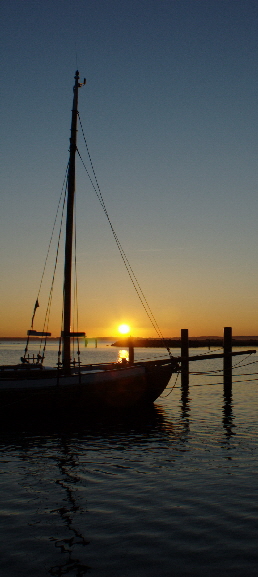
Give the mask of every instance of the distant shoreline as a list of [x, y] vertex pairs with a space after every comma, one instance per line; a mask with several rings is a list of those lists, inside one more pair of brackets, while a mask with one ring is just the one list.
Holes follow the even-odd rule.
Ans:
[[[134, 347], [149, 348], [163, 348], [167, 346], [171, 348], [181, 348], [181, 339], [177, 337], [164, 338], [164, 340], [157, 338], [150, 338], [130, 337], [132, 346]], [[223, 347], [223, 337], [205, 336], [203, 337], [193, 337], [189, 338], [189, 348], [208, 347]], [[128, 337], [124, 337], [119, 339], [115, 337], [86, 337], [87, 341], [93, 341], [97, 339], [98, 342], [103, 342], [107, 341], [111, 342], [113, 347], [128, 347]], [[258, 346], [258, 336], [237, 336], [232, 339], [232, 346]], [[27, 337], [0, 337], [0, 342], [26, 342]], [[48, 342], [59, 342], [59, 337], [48, 337]], [[30, 337], [30, 341], [39, 343], [40, 337]]]
[[[171, 348], [181, 348], [181, 339], [177, 338], [152, 339], [136, 338], [131, 338], [131, 344], [133, 347], [152, 348], [157, 348], [167, 346]], [[223, 337], [191, 337], [188, 342], [189, 348], [206, 347], [223, 347]], [[236, 337], [232, 338], [232, 346], [258, 346], [258, 337], [254, 336], [249, 336], [247, 337]], [[115, 341], [111, 346], [122, 347], [128, 347], [128, 339], [123, 338]]]

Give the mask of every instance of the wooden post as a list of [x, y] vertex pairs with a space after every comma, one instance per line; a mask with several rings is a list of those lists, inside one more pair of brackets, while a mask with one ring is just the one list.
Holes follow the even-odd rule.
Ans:
[[232, 354], [231, 356], [232, 350], [232, 328], [230, 327], [224, 327], [224, 341], [223, 339], [224, 355], [223, 365], [224, 373], [224, 392], [231, 392], [232, 384]]
[[128, 339], [129, 355], [129, 363], [132, 364], [134, 363], [134, 352], [133, 341], [132, 337], [129, 337]]
[[181, 386], [185, 388], [186, 387], [188, 387], [189, 381], [189, 354], [188, 333], [188, 329], [181, 329], [181, 382]]

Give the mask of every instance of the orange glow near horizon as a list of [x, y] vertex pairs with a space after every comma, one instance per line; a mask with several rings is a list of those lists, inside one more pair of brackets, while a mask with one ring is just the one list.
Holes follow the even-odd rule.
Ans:
[[[211, 310], [205, 302], [197, 308], [198, 318], [193, 307], [186, 306], [176, 310], [174, 305], [158, 312], [158, 318], [162, 333], [165, 338], [180, 337], [181, 328], [188, 328], [190, 336], [223, 336], [223, 326], [232, 326], [234, 336], [257, 336], [257, 319], [253, 312], [253, 308], [249, 309], [243, 306], [241, 311], [234, 303], [227, 303], [228, 306], [218, 306]], [[125, 336], [131, 334], [135, 337], [152, 338], [156, 337], [155, 331], [146, 323], [142, 314], [137, 316], [129, 313], [127, 317], [128, 323], [124, 321], [123, 316], [106, 313], [104, 306], [100, 317], [96, 314], [83, 314], [80, 324], [80, 330], [85, 330], [88, 337], [110, 337]], [[0, 338], [9, 337], [26, 338], [27, 330], [30, 326], [30, 317], [26, 311], [30, 308], [27, 301], [21, 309], [19, 305], [19, 299], [12, 298], [11, 306], [6, 297], [1, 304], [1, 315]], [[58, 337], [60, 333], [60, 316], [54, 313], [49, 329], [53, 337]], [[42, 319], [38, 319], [34, 327], [38, 330], [42, 329]], [[128, 332], [119, 332], [119, 327], [127, 324]]]

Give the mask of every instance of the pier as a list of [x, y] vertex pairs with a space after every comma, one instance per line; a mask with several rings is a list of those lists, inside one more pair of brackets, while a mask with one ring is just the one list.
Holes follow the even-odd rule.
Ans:
[[223, 359], [223, 368], [224, 390], [226, 392], [231, 392], [232, 386], [232, 357], [234, 356], [250, 354], [255, 354], [256, 350], [252, 349], [237, 351], [232, 351], [232, 345], [233, 341], [232, 336], [232, 327], [224, 327], [223, 348], [223, 353], [212, 353], [205, 355], [199, 355], [189, 356], [189, 346], [188, 329], [181, 329], [181, 357], [178, 359], [181, 363], [181, 383], [182, 389], [188, 388], [189, 384], [189, 362], [202, 361], [210, 359], [221, 358]]
[[[181, 339], [155, 339], [133, 338], [134, 337], [120, 339], [111, 346], [120, 346], [129, 348], [129, 361], [134, 362], [134, 347], [140, 347], [144, 348], [148, 347], [157, 348], [165, 346], [171, 348], [180, 348], [181, 352], [181, 356], [177, 357], [181, 367], [181, 386], [183, 391], [187, 391], [189, 384], [189, 364], [195, 361], [202, 361], [221, 358], [223, 361], [223, 374], [224, 390], [225, 394], [230, 394], [232, 387], [232, 357], [240, 355], [255, 354], [257, 349], [247, 349], [239, 351], [232, 351], [232, 347], [258, 346], [258, 337], [242, 339], [232, 337], [232, 327], [224, 327], [223, 338], [217, 338], [189, 339], [189, 333], [188, 329], [181, 329]], [[224, 352], [218, 353], [213, 353], [189, 356], [189, 348], [207, 347], [209, 351], [212, 346], [222, 348]]]

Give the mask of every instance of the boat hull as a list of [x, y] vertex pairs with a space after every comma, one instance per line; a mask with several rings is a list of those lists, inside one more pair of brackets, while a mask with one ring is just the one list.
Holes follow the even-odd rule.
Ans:
[[151, 365], [135, 365], [123, 369], [83, 371], [69, 376], [63, 376], [54, 371], [40, 371], [34, 376], [32, 370], [29, 375], [23, 372], [19, 377], [10, 378], [6, 377], [0, 380], [1, 417], [10, 413], [14, 415], [40, 415], [74, 413], [87, 413], [96, 411], [123, 410], [141, 406], [153, 403], [160, 395], [168, 383], [173, 371], [171, 362], [161, 366]]

